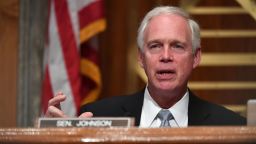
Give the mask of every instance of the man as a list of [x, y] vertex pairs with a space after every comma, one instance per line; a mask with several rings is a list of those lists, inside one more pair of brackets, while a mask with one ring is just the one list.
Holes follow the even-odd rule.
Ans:
[[[135, 122], [136, 126], [145, 127], [157, 127], [162, 126], [181, 127], [185, 127], [193, 125], [246, 125], [246, 119], [233, 112], [222, 107], [205, 101], [200, 99], [191, 92], [187, 86], [189, 78], [193, 70], [199, 65], [201, 57], [200, 34], [200, 30], [198, 24], [190, 18], [188, 14], [182, 10], [176, 7], [163, 6], [157, 7], [150, 11], [144, 18], [139, 28], [137, 41], [139, 48], [139, 56], [138, 60], [141, 67], [145, 70], [148, 80], [145, 90], [132, 95], [108, 98], [91, 104], [86, 105], [81, 108], [81, 117], [102, 116], [120, 117], [124, 116], [135, 117]], [[51, 117], [66, 117], [64, 113], [55, 106], [65, 99], [65, 95], [60, 93], [49, 101], [49, 107], [46, 116]], [[163, 120], [162, 113], [166, 113], [169, 117]]]

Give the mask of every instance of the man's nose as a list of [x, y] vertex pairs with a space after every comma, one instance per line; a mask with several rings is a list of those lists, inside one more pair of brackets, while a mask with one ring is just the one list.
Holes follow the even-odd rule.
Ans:
[[169, 62], [173, 60], [173, 53], [172, 53], [170, 48], [166, 47], [165, 47], [162, 52], [160, 59], [161, 62]]

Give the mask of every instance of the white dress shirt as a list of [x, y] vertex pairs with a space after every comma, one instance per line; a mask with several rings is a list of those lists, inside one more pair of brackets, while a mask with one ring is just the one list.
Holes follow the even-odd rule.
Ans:
[[[144, 97], [142, 109], [140, 124], [140, 127], [159, 127], [161, 123], [161, 121], [160, 119], [156, 117], [158, 113], [162, 108], [154, 101], [150, 95], [147, 86], [144, 93]], [[172, 114], [174, 118], [175, 119], [170, 120], [170, 126], [173, 127], [187, 127], [188, 125], [188, 108], [189, 96], [189, 92], [187, 91], [183, 97], [176, 103], [171, 107], [170, 106], [169, 110]]]

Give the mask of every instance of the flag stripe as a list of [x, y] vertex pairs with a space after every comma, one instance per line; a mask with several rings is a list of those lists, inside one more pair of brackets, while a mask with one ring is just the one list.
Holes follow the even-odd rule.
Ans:
[[80, 28], [83, 28], [89, 24], [99, 19], [100, 19], [104, 18], [103, 7], [103, 1], [99, 0], [97, 0], [95, 1], [89, 5], [83, 8], [79, 11], [79, 16]]
[[57, 26], [60, 38], [61, 46], [63, 54], [67, 72], [67, 74], [70, 84], [74, 100], [75, 100], [76, 105], [76, 109], [78, 110], [80, 103], [80, 78], [79, 71], [80, 61], [80, 57], [78, 53], [78, 49], [76, 44], [75, 35], [74, 36], [71, 20], [68, 9], [67, 2], [66, 0], [55, 0], [56, 6], [55, 4], [55, 9], [57, 22]]
[[55, 5], [56, 5], [55, 1], [50, 1], [52, 2], [51, 7], [50, 23], [49, 30], [49, 47], [46, 49], [49, 50], [48, 55], [48, 60], [49, 74], [52, 90], [53, 88], [53, 94], [55, 94], [59, 91], [62, 91], [67, 97], [66, 101], [61, 103], [61, 107], [63, 111], [67, 114], [71, 116], [75, 116], [76, 114], [76, 109], [75, 104], [73, 100], [73, 95], [68, 78], [65, 63], [63, 57], [63, 55], [60, 42], [59, 33], [57, 26], [55, 8], [54, 4]]

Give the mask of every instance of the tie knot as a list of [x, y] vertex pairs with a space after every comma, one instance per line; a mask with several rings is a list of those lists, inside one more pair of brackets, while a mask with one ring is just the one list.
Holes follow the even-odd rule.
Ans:
[[169, 120], [173, 118], [173, 117], [170, 111], [166, 109], [164, 109], [160, 110], [160, 112], [158, 113], [158, 117], [159, 117], [161, 121], [164, 120]]
[[161, 121], [161, 123], [160, 127], [169, 127], [170, 126], [169, 121], [169, 120], [173, 119], [173, 116], [170, 111], [166, 109], [162, 109], [162, 111], [161, 109], [157, 116]]

